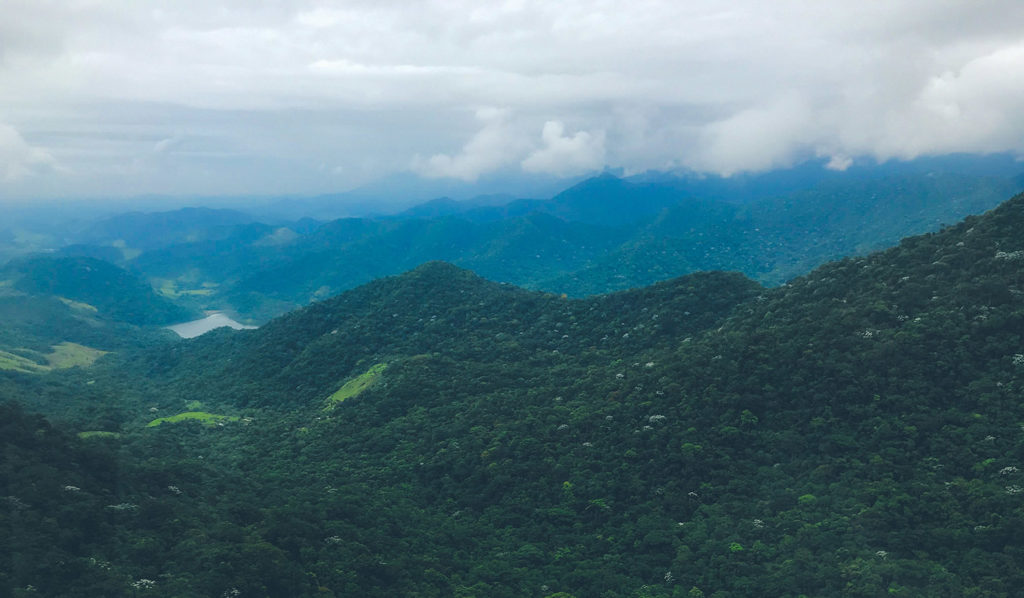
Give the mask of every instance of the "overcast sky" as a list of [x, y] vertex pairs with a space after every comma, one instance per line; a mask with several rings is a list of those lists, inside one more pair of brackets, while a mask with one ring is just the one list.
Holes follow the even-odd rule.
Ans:
[[802, 1], [604, 0], [581, 1], [379, 0], [338, 2], [229, 0], [0, 0], [0, 198], [167, 194], [257, 194], [338, 192], [396, 172], [472, 181], [498, 172], [573, 176], [608, 167], [634, 170], [683, 168], [726, 174], [775, 168], [818, 156], [843, 169], [853, 157], [908, 158], [929, 153], [1024, 151], [1024, 2], [971, 0]]

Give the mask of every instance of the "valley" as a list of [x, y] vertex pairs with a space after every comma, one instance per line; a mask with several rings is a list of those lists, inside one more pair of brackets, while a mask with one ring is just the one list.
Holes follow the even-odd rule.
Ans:
[[[701, 272], [626, 291], [578, 299], [492, 282], [445, 262], [430, 262], [288, 313], [254, 330], [215, 329], [199, 337], [120, 349], [89, 366], [32, 375], [0, 371], [0, 392], [23, 407], [5, 406], [5, 495], [8, 499], [5, 585], [64, 595], [132, 595], [131, 580], [150, 579], [168, 595], [285, 595], [628, 596], [851, 595], [1011, 595], [1024, 572], [1015, 547], [1023, 511], [1018, 470], [1024, 462], [1021, 391], [1024, 387], [1024, 274], [1018, 256], [1024, 229], [1024, 195], [987, 213], [873, 254], [844, 258], [770, 289], [738, 273]], [[45, 412], [52, 425], [20, 409]]]

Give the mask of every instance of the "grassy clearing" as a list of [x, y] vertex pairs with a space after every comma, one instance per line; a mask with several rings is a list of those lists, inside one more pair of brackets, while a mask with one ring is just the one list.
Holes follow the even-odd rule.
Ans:
[[63, 342], [52, 347], [53, 351], [49, 354], [45, 356], [49, 363], [49, 367], [53, 369], [64, 369], [74, 367], [88, 367], [94, 364], [96, 360], [109, 352], [96, 349], [86, 346], [69, 342]]
[[162, 279], [152, 279], [152, 285], [157, 294], [170, 298], [177, 298], [177, 293], [176, 286], [173, 280]]
[[0, 370], [15, 371], [25, 373], [41, 373], [51, 370], [49, 366], [39, 364], [32, 360], [20, 355], [11, 352], [0, 350]]
[[99, 358], [109, 352], [70, 342], [63, 342], [52, 347], [52, 353], [44, 354], [28, 349], [18, 348], [7, 350], [0, 350], [0, 370], [17, 371], [25, 373], [42, 373], [56, 369], [65, 369], [75, 367], [89, 367]]
[[102, 431], [85, 431], [77, 433], [77, 436], [82, 439], [101, 438], [109, 438], [113, 439], [120, 438], [120, 434], [116, 432]]
[[122, 254], [123, 259], [130, 261], [141, 255], [142, 251], [139, 249], [132, 248], [128, 246], [125, 240], [119, 239], [110, 244], [111, 246], [120, 250]]
[[165, 423], [176, 423], [186, 421], [197, 421], [207, 426], [214, 426], [221, 423], [237, 421], [241, 418], [237, 416], [230, 416], [198, 411], [190, 411], [171, 416], [156, 419], [148, 423], [145, 427], [155, 427]]
[[77, 301], [63, 297], [56, 297], [62, 302], [69, 307], [76, 310], [94, 313], [98, 312], [97, 308], [87, 303]]
[[161, 295], [173, 299], [185, 296], [209, 296], [214, 294], [219, 285], [218, 283], [208, 282], [201, 283], [199, 288], [187, 288], [183, 282], [174, 280], [157, 278], [152, 280], [152, 284], [156, 292]]
[[346, 400], [357, 396], [373, 385], [380, 377], [386, 367], [386, 363], [379, 363], [374, 365], [366, 372], [356, 377], [349, 380], [326, 400], [327, 404], [324, 410], [330, 410]]

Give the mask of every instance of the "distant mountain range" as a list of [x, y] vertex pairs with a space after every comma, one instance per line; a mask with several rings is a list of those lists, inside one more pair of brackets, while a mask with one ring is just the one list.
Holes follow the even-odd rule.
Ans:
[[[583, 180], [548, 199], [526, 199], [490, 194], [469, 199], [438, 198], [393, 214], [320, 221], [309, 218], [264, 220], [239, 210], [188, 208], [165, 212], [130, 212], [90, 221], [79, 206], [67, 208], [67, 220], [54, 215], [52, 229], [46, 229], [44, 211], [17, 212], [0, 231], [0, 260], [33, 249], [51, 249], [63, 256], [96, 258], [127, 269], [148, 282], [162, 297], [192, 310], [227, 309], [253, 324], [377, 278], [402, 272], [430, 260], [444, 260], [469, 269], [489, 279], [576, 297], [636, 287], [691, 272], [710, 270], [737, 270], [767, 285], [777, 285], [837, 257], [862, 254], [991, 208], [1022, 188], [1021, 167], [1010, 155], [954, 156], [877, 164], [856, 162], [844, 172], [830, 171], [817, 161], [781, 171], [724, 178], [686, 173], [645, 173], [622, 178], [609, 173]], [[321, 197], [316, 210], [305, 210], [303, 200], [280, 203], [277, 214], [328, 214], [337, 198]], [[375, 193], [408, 191], [411, 178], [361, 190], [368, 211]], [[471, 187], [455, 186], [449, 190], [466, 192]]]
[[729, 179], [648, 175], [624, 179], [605, 174], [584, 181], [545, 201], [491, 196], [464, 201], [437, 199], [392, 216], [344, 219], [321, 223], [309, 219], [265, 225], [237, 212], [190, 209], [171, 213], [128, 214], [93, 224], [60, 253], [102, 258], [135, 271], [168, 297], [194, 308], [228, 309], [257, 322], [383, 276], [395, 274], [431, 260], [444, 260], [470, 269], [490, 279], [571, 296], [582, 296], [641, 286], [690, 272], [709, 270], [736, 270], [768, 285], [779, 284], [826, 261], [883, 247], [905, 236], [933, 230], [971, 214], [984, 212], [1019, 189], [1019, 181], [1006, 174], [996, 176], [969, 162], [956, 172], [866, 169], [861, 174], [835, 173], [812, 167], [786, 174]]

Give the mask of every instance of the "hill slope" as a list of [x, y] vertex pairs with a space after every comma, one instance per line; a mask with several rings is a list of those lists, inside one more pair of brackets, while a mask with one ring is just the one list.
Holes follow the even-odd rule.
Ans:
[[476, 206], [461, 210], [443, 201], [399, 218], [345, 219], [328, 223], [313, 231], [253, 224], [237, 228], [225, 238], [172, 245], [141, 254], [131, 267], [162, 285], [202, 294], [203, 306], [236, 309], [259, 321], [384, 276], [393, 275], [431, 260], [450, 261], [486, 277], [527, 287], [581, 296], [637, 287], [699, 270], [738, 270], [766, 284], [779, 284], [830, 259], [864, 253], [992, 207], [1018, 188], [1010, 179], [957, 174], [927, 173], [847, 179], [827, 178], [809, 189], [756, 199], [744, 204], [694, 194], [726, 191], [725, 182], [703, 185], [687, 180], [628, 181], [607, 175], [586, 181], [548, 200], [521, 200], [498, 206]]
[[[123, 404], [122, 455], [129, 496], [148, 516], [121, 522], [123, 552], [106, 543], [91, 548], [127, 576], [158, 579], [164, 593], [276, 595], [285, 579], [291, 595], [640, 596], [844, 595], [1009, 596], [1023, 583], [1024, 407], [1024, 195], [989, 213], [869, 256], [830, 263], [780, 288], [764, 289], [738, 275], [715, 273], [687, 277], [633, 291], [575, 301], [490, 283], [446, 264], [428, 264], [404, 275], [372, 283], [272, 321], [260, 330], [208, 336], [116, 363], [116, 369], [93, 377]], [[253, 418], [208, 427], [196, 422], [144, 427], [154, 415], [182, 411], [193, 400], [220, 414]], [[125, 380], [129, 371], [145, 372], [145, 379]], [[347, 388], [344, 402], [328, 400]]]
[[89, 258], [35, 256], [11, 261], [0, 270], [0, 279], [6, 280], [10, 288], [30, 295], [57, 296], [92, 306], [98, 312], [112, 319], [138, 325], [151, 324], [166, 324], [189, 319], [194, 313], [156, 294], [149, 286], [132, 274], [105, 261]]

